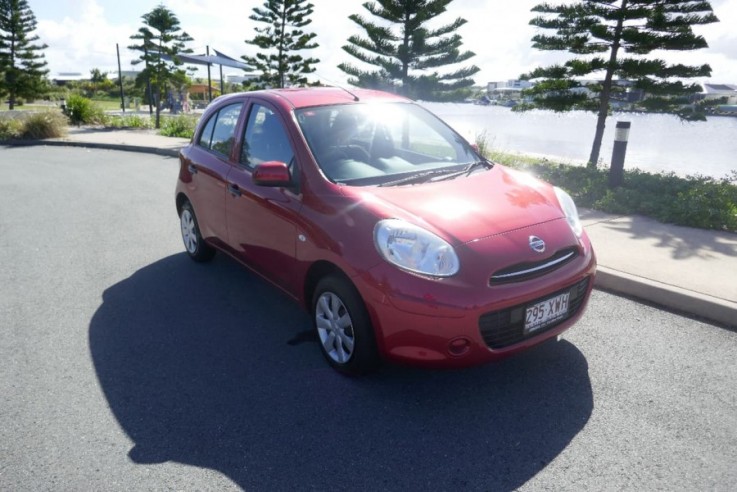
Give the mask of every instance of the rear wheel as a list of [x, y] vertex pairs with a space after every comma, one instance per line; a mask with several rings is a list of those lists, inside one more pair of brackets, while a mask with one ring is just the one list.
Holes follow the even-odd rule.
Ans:
[[206, 244], [202, 238], [196, 217], [193, 208], [189, 202], [185, 202], [182, 206], [180, 214], [180, 221], [182, 237], [188, 255], [194, 260], [198, 262], [204, 262], [210, 260], [215, 255], [215, 250], [210, 246]]
[[314, 294], [312, 304], [313, 320], [323, 354], [331, 366], [340, 372], [350, 375], [366, 374], [378, 366], [378, 354], [372, 326], [366, 309], [360, 296], [352, 284], [339, 276], [328, 276], [320, 280]]

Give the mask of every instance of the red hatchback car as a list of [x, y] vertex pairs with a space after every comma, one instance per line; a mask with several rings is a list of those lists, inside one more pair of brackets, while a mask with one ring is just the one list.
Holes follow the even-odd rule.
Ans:
[[215, 100], [204, 112], [191, 143], [181, 150], [176, 200], [186, 252], [196, 261], [209, 260], [217, 249], [228, 254], [285, 291], [310, 311], [324, 357], [337, 370], [354, 375], [372, 369], [381, 358], [435, 367], [461, 367], [496, 360], [557, 336], [581, 317], [591, 292], [596, 268], [595, 256], [569, 194], [523, 173], [489, 162], [440, 119], [410, 100], [382, 92], [333, 88], [310, 88], [260, 91], [228, 95]]

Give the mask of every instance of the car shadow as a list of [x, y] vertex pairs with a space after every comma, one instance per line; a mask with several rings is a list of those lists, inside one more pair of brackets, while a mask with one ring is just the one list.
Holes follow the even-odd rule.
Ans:
[[309, 317], [276, 289], [220, 254], [209, 265], [196, 264], [180, 253], [148, 265], [104, 292], [103, 301], [90, 322], [89, 339], [91, 354], [102, 389], [117, 420], [134, 443], [129, 459], [142, 465], [170, 461], [217, 470], [246, 490], [370, 490], [470, 488], [488, 490], [517, 488], [536, 475], [568, 445], [590, 419], [593, 402], [587, 362], [578, 348], [567, 342], [549, 343], [503, 362], [466, 370], [432, 371], [385, 365], [377, 374], [352, 380], [329, 369], [311, 335]]

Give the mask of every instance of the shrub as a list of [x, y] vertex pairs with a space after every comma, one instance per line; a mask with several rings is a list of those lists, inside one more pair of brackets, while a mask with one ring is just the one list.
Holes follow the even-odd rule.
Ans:
[[23, 120], [22, 128], [19, 137], [26, 139], [36, 139], [57, 138], [65, 136], [67, 132], [67, 118], [62, 114], [56, 111], [45, 111], [38, 113], [33, 113]]
[[66, 101], [66, 113], [72, 124], [80, 125], [83, 124], [96, 124], [103, 123], [105, 119], [105, 115], [102, 109], [87, 98], [75, 94], [71, 94]]
[[122, 128], [153, 128], [152, 118], [139, 115], [120, 115], [122, 116], [114, 115], [116, 116], [111, 116], [106, 119], [105, 125], [109, 127]]
[[23, 123], [22, 120], [14, 118], [0, 118], [0, 140], [8, 140], [12, 139], [19, 138], [21, 133]]
[[737, 186], [731, 185], [726, 178], [722, 180], [700, 177], [689, 177], [693, 185], [679, 192], [676, 199], [669, 210], [672, 214], [667, 218], [677, 217], [678, 223], [689, 226], [706, 227], [713, 229], [724, 229], [737, 233]]
[[197, 121], [196, 117], [180, 115], [179, 116], [162, 118], [159, 133], [164, 136], [190, 138], [193, 136]]

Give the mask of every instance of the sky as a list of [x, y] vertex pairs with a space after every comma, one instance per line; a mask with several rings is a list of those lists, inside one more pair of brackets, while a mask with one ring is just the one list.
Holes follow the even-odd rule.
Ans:
[[[213, 0], [27, 0], [38, 21], [36, 32], [49, 47], [44, 51], [51, 77], [60, 72], [78, 72], [86, 75], [94, 68], [117, 74], [116, 42], [120, 48], [122, 70], [137, 69], [130, 62], [139, 55], [127, 49], [131, 37], [142, 25], [142, 16], [161, 3], [175, 13], [183, 29], [195, 39], [187, 45], [197, 54], [204, 54], [207, 46], [237, 59], [241, 56], [255, 54], [254, 47], [244, 42], [253, 37], [256, 23], [248, 18], [254, 7], [263, 5], [263, 0], [237, 0], [230, 2]], [[454, 0], [447, 11], [437, 19], [442, 24], [451, 22], [458, 16], [468, 21], [460, 30], [464, 49], [473, 51], [476, 55], [463, 65], [473, 63], [482, 70], [473, 77], [477, 85], [512, 79], [537, 67], [563, 61], [568, 57], [560, 52], [545, 52], [533, 49], [530, 40], [536, 31], [528, 23], [533, 16], [530, 9], [542, 0]], [[355, 13], [370, 16], [362, 6], [363, 0], [311, 0], [314, 5], [313, 22], [306, 29], [316, 33], [319, 48], [302, 53], [320, 59], [314, 78], [328, 84], [345, 84], [347, 76], [336, 67], [341, 62], [355, 62], [353, 58], [341, 49], [350, 35], [362, 32], [347, 16]], [[709, 48], [691, 52], [665, 53], [663, 58], [672, 63], [700, 64], [708, 63], [712, 69], [711, 79], [698, 79], [703, 82], [737, 84], [737, 0], [712, 0], [711, 4], [720, 22], [694, 28], [706, 38]], [[224, 75], [243, 73], [239, 69], [224, 68]]]

